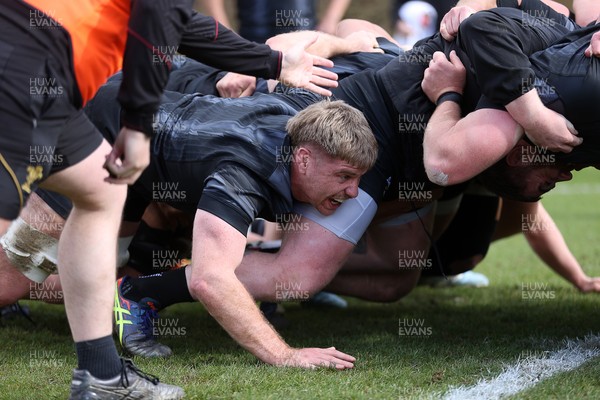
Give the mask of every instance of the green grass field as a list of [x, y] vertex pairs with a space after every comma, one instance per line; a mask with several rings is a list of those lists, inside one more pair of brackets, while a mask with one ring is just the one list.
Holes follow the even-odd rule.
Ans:
[[[136, 360], [141, 368], [157, 375], [164, 381], [183, 385], [190, 399], [391, 399], [438, 398], [452, 387], [473, 385], [483, 378], [494, 378], [507, 365], [529, 355], [537, 355], [561, 347], [563, 339], [600, 333], [600, 294], [581, 294], [544, 266], [532, 253], [522, 237], [515, 237], [493, 245], [490, 254], [478, 269], [491, 279], [490, 287], [483, 289], [436, 289], [420, 287], [402, 301], [392, 304], [376, 304], [351, 300], [349, 309], [342, 311], [318, 311], [293, 304], [286, 305], [286, 315], [292, 325], [281, 333], [292, 346], [333, 346], [357, 357], [356, 369], [349, 371], [279, 369], [262, 364], [236, 345], [198, 304], [175, 306], [162, 314], [177, 327], [165, 342], [172, 346], [176, 355], [170, 359], [161, 361]], [[71, 373], [76, 361], [63, 307], [24, 301], [29, 306], [37, 325], [34, 329], [27, 321], [9, 321], [0, 328], [0, 399], [58, 399], [67, 397]], [[600, 276], [600, 209], [600, 172], [587, 169], [576, 176], [573, 182], [562, 184], [544, 199], [545, 205], [563, 231], [574, 253], [590, 275]], [[600, 365], [597, 358], [575, 370], [557, 375], [513, 397], [521, 399], [600, 399]], [[548, 299], [523, 299], [522, 284], [545, 284], [545, 291], [555, 294]], [[399, 321], [422, 322], [422, 335], [400, 336]]]

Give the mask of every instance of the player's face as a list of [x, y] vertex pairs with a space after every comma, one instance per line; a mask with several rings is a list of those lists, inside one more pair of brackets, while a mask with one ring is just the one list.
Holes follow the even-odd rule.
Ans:
[[572, 179], [571, 171], [573, 167], [566, 164], [561, 165], [543, 166], [532, 168], [525, 177], [526, 183], [525, 195], [529, 197], [539, 197], [554, 188], [557, 182], [568, 181]]
[[341, 205], [344, 201], [358, 196], [358, 186], [361, 176], [367, 171], [355, 167], [342, 160], [332, 158], [324, 154], [320, 154], [316, 157], [312, 157], [310, 162], [303, 173], [297, 175], [295, 181], [296, 185], [292, 185], [293, 196], [297, 200], [311, 204], [322, 214], [327, 216], [333, 214]]

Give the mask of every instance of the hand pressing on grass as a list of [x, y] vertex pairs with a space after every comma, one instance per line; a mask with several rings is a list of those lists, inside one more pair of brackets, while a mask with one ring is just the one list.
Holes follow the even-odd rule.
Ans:
[[336, 350], [334, 346], [329, 348], [313, 348], [291, 349], [290, 353], [279, 362], [275, 365], [286, 367], [296, 367], [308, 369], [327, 368], [335, 369], [339, 370], [350, 369], [354, 367], [355, 358], [345, 353]]
[[575, 283], [575, 286], [583, 293], [593, 293], [591, 292], [600, 293], [600, 278], [594, 277], [585, 276], [585, 277]]

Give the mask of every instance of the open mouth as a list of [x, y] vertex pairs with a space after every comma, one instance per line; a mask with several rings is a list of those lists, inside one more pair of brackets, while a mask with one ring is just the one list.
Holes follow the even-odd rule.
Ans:
[[345, 199], [335, 198], [332, 197], [328, 199], [330, 204], [330, 208], [336, 209], [340, 206], [341, 206]]

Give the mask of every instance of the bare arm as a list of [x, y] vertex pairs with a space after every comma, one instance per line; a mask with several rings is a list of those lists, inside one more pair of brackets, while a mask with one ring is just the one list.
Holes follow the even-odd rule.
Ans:
[[586, 275], [579, 263], [568, 247], [561, 232], [541, 202], [529, 203], [518, 202], [505, 199], [501, 218], [498, 229], [506, 234], [522, 231], [532, 249], [552, 270], [583, 292], [600, 292], [600, 278], [592, 278]]
[[341, 20], [344, 16], [352, 0], [330, 0], [328, 6], [317, 27], [317, 30], [330, 34], [335, 34], [337, 25]]
[[343, 38], [320, 32], [312, 31], [296, 31], [278, 35], [268, 39], [266, 42], [272, 49], [286, 52], [297, 43], [315, 40], [306, 50], [310, 54], [321, 57], [328, 58], [338, 55], [362, 51], [367, 52], [382, 52], [378, 47], [376, 36], [372, 33], [364, 31], [360, 31]]
[[439, 105], [430, 120], [425, 132], [424, 143], [424, 164], [428, 177], [432, 182], [442, 186], [454, 185], [468, 180], [482, 172], [506, 155], [515, 145], [523, 133], [522, 129], [510, 116], [507, 112], [494, 109], [483, 109], [470, 113], [465, 118], [460, 119], [460, 106], [450, 100]]
[[594, 21], [600, 20], [600, 3], [596, 0], [573, 0], [573, 8], [575, 15], [577, 23], [582, 26], [585, 26]]
[[239, 344], [264, 362], [279, 366], [291, 366], [309, 368], [324, 366], [338, 369], [353, 368], [354, 358], [332, 348], [324, 349], [295, 349], [288, 346], [272, 327], [268, 324], [256, 306], [253, 299], [244, 286], [235, 275], [235, 271], [242, 259], [246, 239], [241, 233], [224, 221], [214, 215], [202, 210], [198, 210], [194, 222], [194, 237], [193, 250], [191, 274], [187, 277], [191, 293], [202, 302], [208, 311]]
[[[445, 186], [463, 182], [477, 175], [505, 156], [515, 145], [523, 133], [522, 129], [507, 112], [494, 109], [481, 109], [471, 113], [462, 119], [460, 105], [452, 101], [445, 101], [438, 106], [429, 121], [424, 136], [424, 164], [429, 179], [438, 185]], [[435, 52], [429, 68], [425, 71], [422, 87], [432, 102], [436, 102], [440, 95], [449, 91], [461, 92], [464, 84], [464, 67], [455, 52], [450, 53], [451, 61], [448, 61], [443, 53]]]
[[[297, 31], [278, 35], [267, 40], [266, 44], [273, 49], [289, 54], [298, 43], [314, 41], [311, 45], [306, 48], [306, 52], [316, 57], [315, 59], [325, 59], [341, 54], [347, 54], [360, 51], [383, 53], [378, 47], [376, 36], [372, 33], [363, 31], [355, 32], [347, 37], [342, 38], [315, 31]], [[221, 97], [241, 97], [253, 95], [256, 87], [256, 79], [251, 76], [233, 73], [228, 73], [215, 85]], [[292, 73], [288, 73], [284, 70], [279, 80], [288, 85], [292, 84], [286, 76], [297, 76]], [[312, 74], [331, 78], [336, 74], [327, 75], [325, 70], [318, 69]]]
[[[581, 144], [583, 140], [576, 136], [577, 132], [573, 125], [563, 116], [548, 108], [543, 104], [536, 90], [530, 90], [530, 91], [514, 100], [506, 105], [506, 109], [510, 114], [523, 128], [528, 137], [538, 146], [548, 149], [552, 151], [571, 152], [575, 146]], [[559, 133], [556, 136], [548, 134], [556, 131]], [[558, 132], [558, 127], [563, 128]]]
[[[544, 29], [549, 34], [548, 38], [540, 40], [539, 28], [524, 22], [507, 31], [503, 24], [505, 17], [490, 13], [478, 13], [461, 24], [461, 33], [471, 39], [462, 42], [461, 48], [469, 58], [476, 73], [483, 94], [494, 103], [504, 106], [511, 115], [524, 129], [529, 138], [537, 145], [553, 151], [570, 152], [574, 147], [581, 143], [581, 139], [576, 137], [576, 132], [572, 125], [563, 117], [545, 107], [534, 89], [535, 78], [528, 55], [545, 48], [564, 35], [567, 29], [563, 24], [568, 20], [545, 5], [538, 4], [541, 13], [556, 21], [552, 27]], [[499, 57], [500, 52], [495, 52], [496, 47], [512, 54], [511, 58]], [[553, 90], [550, 86], [541, 89]], [[527, 36], [528, 40], [522, 38]]]

